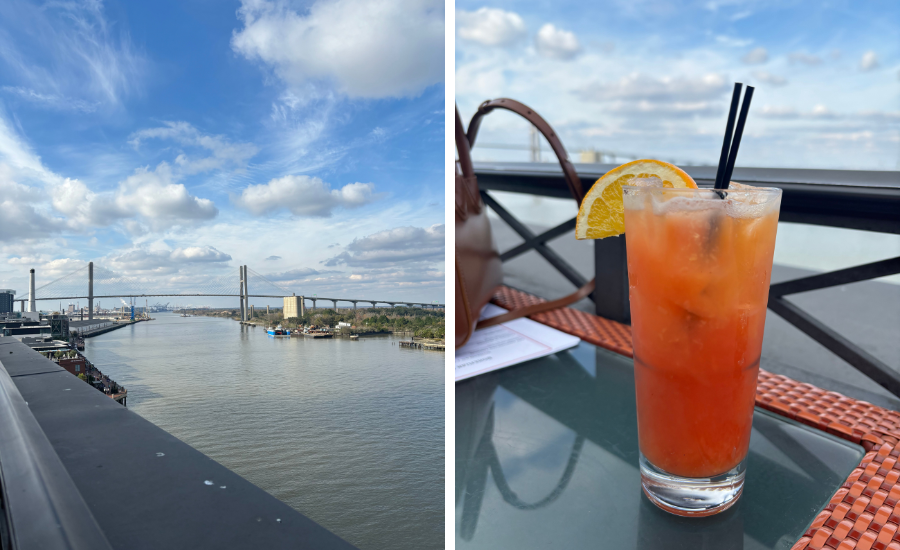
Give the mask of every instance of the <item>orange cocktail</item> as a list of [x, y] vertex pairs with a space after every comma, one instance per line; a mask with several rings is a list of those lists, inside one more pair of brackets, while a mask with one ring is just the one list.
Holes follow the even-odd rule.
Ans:
[[[682, 515], [705, 515], [725, 509], [739, 495], [743, 482], [743, 463], [748, 449], [781, 194], [779, 189], [762, 189], [734, 184], [723, 197], [710, 190], [624, 187], [623, 198], [630, 292], [641, 469], [645, 490], [657, 504]], [[685, 503], [708, 499], [698, 510], [677, 504], [682, 497]], [[678, 493], [685, 486], [689, 486], [687, 497]], [[654, 490], [664, 495], [658, 503]]]

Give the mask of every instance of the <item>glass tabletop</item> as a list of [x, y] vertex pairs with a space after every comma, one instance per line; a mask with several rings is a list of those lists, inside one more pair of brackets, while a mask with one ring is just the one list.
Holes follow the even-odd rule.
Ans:
[[755, 410], [744, 493], [732, 509], [708, 518], [680, 518], [659, 510], [643, 494], [640, 487], [633, 367], [632, 360], [583, 342], [574, 349], [456, 383], [456, 547], [462, 549], [632, 548], [701, 549], [789, 549], [801, 536], [864, 455], [864, 448], [760, 409]]

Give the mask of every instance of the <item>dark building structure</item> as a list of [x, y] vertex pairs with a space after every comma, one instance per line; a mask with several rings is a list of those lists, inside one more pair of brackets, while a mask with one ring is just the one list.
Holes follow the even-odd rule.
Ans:
[[49, 318], [49, 323], [51, 330], [51, 335], [54, 339], [67, 340], [69, 339], [69, 318], [65, 315], [51, 315]]
[[0, 289], [0, 314], [5, 313], [9, 313], [13, 312], [14, 300], [15, 291], [11, 289]]

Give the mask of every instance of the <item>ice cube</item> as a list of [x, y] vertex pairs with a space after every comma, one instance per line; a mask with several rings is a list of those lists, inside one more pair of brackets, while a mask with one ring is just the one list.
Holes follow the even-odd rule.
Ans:
[[663, 188], [663, 181], [659, 178], [655, 176], [651, 176], [649, 177], [635, 177], [629, 180], [626, 185], [636, 187], [640, 187]]
[[780, 201], [773, 201], [770, 194], [757, 192], [747, 192], [750, 191], [758, 191], [762, 189], [758, 187], [737, 183], [739, 182], [730, 182], [727, 194], [726, 209], [729, 216], [737, 218], [757, 218], [765, 215], [770, 212], [773, 208], [777, 208]]

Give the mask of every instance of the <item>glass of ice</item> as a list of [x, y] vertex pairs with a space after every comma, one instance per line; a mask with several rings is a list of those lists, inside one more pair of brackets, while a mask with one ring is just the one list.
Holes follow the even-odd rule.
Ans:
[[729, 190], [659, 188], [655, 186], [623, 186], [634, 356], [641, 473], [644, 493], [660, 508], [681, 516], [715, 515], [731, 506], [741, 494], [745, 472], [781, 196], [781, 190], [732, 184]]

